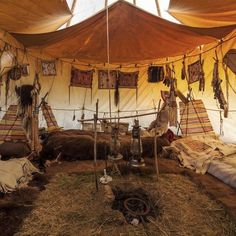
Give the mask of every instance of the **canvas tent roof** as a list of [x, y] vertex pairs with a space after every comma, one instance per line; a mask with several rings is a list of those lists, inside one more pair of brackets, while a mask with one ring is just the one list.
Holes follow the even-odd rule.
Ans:
[[[206, 30], [193, 28], [173, 23], [156, 16], [150, 14], [124, 1], [119, 1], [109, 7], [109, 19], [110, 63], [132, 63], [144, 61], [151, 61], [160, 58], [185, 54], [188, 51], [200, 45], [209, 43], [215, 40], [215, 38], [221, 38], [230, 32], [235, 26], [224, 28], [210, 29]], [[56, 58], [65, 58], [76, 59], [91, 63], [103, 63], [107, 62], [107, 21], [106, 10], [103, 10], [94, 16], [80, 23], [66, 29], [50, 33], [29, 35], [27, 34], [13, 34], [19, 41], [23, 43], [26, 47], [42, 49], [43, 52]]]
[[54, 31], [58, 29], [62, 25], [72, 17], [71, 13], [66, 1], [58, 0], [22, 0], [0, 0], [0, 28], [5, 30], [9, 32], [32, 33], [38, 33]]
[[218, 26], [231, 25], [236, 23], [236, 0], [170, 0], [169, 8], [168, 12], [177, 19], [183, 24], [196, 27], [213, 27]]

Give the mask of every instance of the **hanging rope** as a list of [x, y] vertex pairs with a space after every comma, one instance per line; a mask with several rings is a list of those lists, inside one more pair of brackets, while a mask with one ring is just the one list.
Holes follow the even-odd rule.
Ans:
[[[97, 69], [101, 69], [103, 67], [90, 64], [82, 63], [77, 63], [73, 60], [74, 61], [70, 61], [63, 59], [60, 58], [59, 60], [65, 63], [67, 63], [71, 65], [84, 66], [92, 67]], [[135, 64], [135, 66], [132, 62], [131, 64], [127, 64], [121, 67], [126, 68], [140, 68], [150, 66], [150, 63], [142, 64]], [[192, 51], [188, 52], [188, 55], [186, 55], [186, 58], [192, 58], [200, 55], [198, 54], [200, 53], [192, 54], [195, 50], [194, 48]], [[201, 52], [201, 54], [204, 54], [218, 47], [219, 44], [215, 45], [214, 45], [206, 50]], [[220, 44], [227, 42], [236, 38], [236, 35], [233, 35], [233, 36], [227, 39], [221, 40]], [[7, 42], [1, 38], [0, 37], [0, 41], [4, 42], [2, 43], [6, 43], [12, 48], [17, 48], [22, 51], [26, 50], [21, 48], [23, 47], [20, 47], [10, 46], [8, 42]], [[171, 63], [175, 63], [183, 60], [183, 56], [179, 58], [168, 62]], [[41, 58], [32, 54], [27, 53], [29, 54], [28, 55], [39, 60], [43, 60], [45, 58]], [[162, 65], [166, 65], [166, 63], [152, 63], [152, 65], [157, 65], [161, 66]], [[115, 66], [114, 69], [118, 69], [120, 68], [120, 64], [112, 64]]]

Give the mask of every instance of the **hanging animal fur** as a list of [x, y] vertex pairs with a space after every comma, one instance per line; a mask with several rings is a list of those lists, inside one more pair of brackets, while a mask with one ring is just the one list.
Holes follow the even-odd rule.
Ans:
[[184, 58], [182, 64], [183, 66], [181, 72], [181, 79], [184, 80], [186, 79], [186, 70], [185, 57]]
[[217, 99], [219, 103], [220, 107], [220, 109], [223, 109], [224, 111], [224, 117], [227, 118], [228, 116], [228, 105], [225, 99], [224, 95], [222, 91], [221, 85], [222, 81], [219, 77], [219, 72], [218, 67], [219, 61], [216, 52], [216, 58], [214, 58], [215, 60], [214, 66], [213, 73], [212, 85], [214, 94], [214, 99]]
[[120, 98], [119, 91], [119, 78], [117, 77], [115, 82], [115, 86], [114, 99], [115, 106], [118, 106]]
[[33, 101], [32, 98], [32, 94], [33, 86], [31, 85], [23, 85], [19, 87], [15, 86], [15, 91], [18, 98], [19, 104], [22, 108], [24, 108], [28, 106], [31, 106]]
[[172, 79], [171, 73], [171, 69], [169, 65], [170, 64], [166, 64], [165, 69], [165, 74], [163, 83], [168, 87], [171, 85], [171, 77]]
[[201, 66], [200, 64], [199, 79], [199, 91], [204, 91], [205, 89], [205, 74], [203, 68], [204, 62], [205, 61], [201, 59], [201, 53], [200, 55], [200, 62]]

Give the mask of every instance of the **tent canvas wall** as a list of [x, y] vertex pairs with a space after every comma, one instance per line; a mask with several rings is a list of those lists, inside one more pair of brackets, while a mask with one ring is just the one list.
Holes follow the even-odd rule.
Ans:
[[[81, 117], [82, 111], [75, 111], [76, 119], [72, 121], [74, 110], [80, 108], [85, 105], [85, 118], [92, 118], [97, 98], [99, 99], [99, 106], [100, 116], [107, 115], [109, 111], [109, 91], [98, 89], [97, 69], [106, 69], [108, 65], [98, 61], [89, 63], [89, 58], [83, 58], [87, 60], [79, 61], [81, 60], [60, 59], [56, 60], [57, 72], [57, 76], [44, 76], [40, 73], [40, 81], [42, 88], [40, 96], [42, 97], [48, 92], [47, 102], [54, 108], [58, 108], [57, 110], [53, 110], [59, 125], [66, 128], [77, 128], [81, 125], [76, 121]], [[221, 44], [214, 38], [207, 36], [201, 37], [195, 33], [189, 33], [188, 38], [192, 34], [195, 39], [198, 39], [196, 45], [192, 45], [189, 48], [186, 60], [186, 64], [190, 64], [199, 58], [200, 49], [196, 46], [200, 44], [205, 44], [201, 51], [208, 51], [202, 54], [202, 58], [205, 60], [204, 69], [206, 80], [206, 88], [204, 93], [198, 91], [198, 83], [192, 85], [194, 97], [202, 99], [206, 107], [215, 132], [219, 134], [220, 128], [220, 113], [216, 104], [211, 83], [215, 52], [216, 47], [220, 61], [229, 49], [236, 48], [236, 32], [234, 31], [224, 38], [224, 42]], [[120, 89], [120, 98], [119, 110], [127, 112], [122, 114], [136, 114], [136, 110], [144, 110], [142, 112], [146, 112], [147, 108], [153, 111], [153, 100], [157, 104], [160, 97], [160, 90], [169, 90], [161, 83], [148, 83], [147, 78], [147, 72], [148, 66], [152, 63], [160, 65], [166, 64], [167, 58], [159, 59], [158, 53], [156, 58], [150, 57], [145, 58], [145, 55], [141, 54], [140, 58], [152, 60], [148, 62], [136, 63], [131, 63], [113, 64], [108, 67], [113, 68], [128, 72], [139, 70], [138, 91], [138, 98], [136, 102], [136, 91], [132, 89]], [[72, 65], [78, 68], [87, 70], [92, 68], [95, 69], [92, 90], [92, 100], [87, 88], [87, 94], [84, 105], [83, 103], [86, 92], [85, 88], [72, 87], [70, 93], [70, 104], [69, 101], [69, 90], [71, 67]], [[53, 58], [45, 54], [52, 51], [43, 51], [36, 48], [29, 51], [26, 59], [22, 50], [18, 50], [18, 61], [28, 60], [30, 67], [30, 75], [18, 81], [11, 83], [11, 88], [20, 83], [32, 83], [35, 71], [41, 71], [40, 66], [40, 58], [49, 59]], [[181, 73], [183, 52], [177, 50], [172, 54], [180, 56], [172, 57], [168, 57], [169, 62], [176, 61], [174, 64], [179, 90], [185, 94], [188, 92], [188, 86], [186, 82], [181, 80]], [[228, 140], [236, 142], [235, 129], [236, 113], [231, 111], [228, 118], [224, 120], [224, 135]], [[55, 46], [59, 43], [56, 36], [56, 43], [51, 41], [47, 44], [45, 48], [53, 49], [54, 53], [65, 53], [69, 46], [61, 50]], [[22, 45], [11, 36], [2, 31], [1, 38], [13, 45], [23, 48]], [[233, 90], [229, 87], [229, 110], [236, 110], [235, 97]], [[140, 117], [140, 125], [147, 126], [156, 117]], [[226, 91], [225, 74], [220, 65], [220, 77], [223, 81], [222, 85], [224, 93]], [[232, 88], [236, 88], [236, 75], [229, 71], [230, 81]], [[165, 34], [160, 35], [156, 34], [152, 39], [154, 45], [161, 36], [165, 41]], [[138, 49], [140, 44], [144, 44], [147, 49], [146, 35], [143, 41], [136, 41]], [[111, 55], [116, 55], [113, 48], [116, 48], [116, 52], [119, 53], [119, 48], [115, 45], [111, 46]], [[4, 84], [1, 95], [1, 106], [4, 107]], [[112, 111], [114, 112], [119, 109], [114, 106], [113, 97], [114, 91], [111, 91], [112, 95]], [[67, 29], [71, 32], [76, 31], [78, 25]], [[102, 49], [102, 58], [106, 58], [106, 49]], [[88, 39], [94, 40], [95, 35], [91, 32]], [[100, 48], [93, 48], [95, 54], [100, 53]], [[14, 94], [9, 100], [9, 104], [15, 101]], [[55, 35], [64, 35], [63, 31], [51, 34]], [[176, 49], [178, 45], [175, 37], [172, 42], [174, 47], [176, 41]], [[106, 45], [106, 38], [104, 35], [102, 43]], [[157, 20], [152, 17], [148, 19], [152, 22]], [[151, 28], [147, 34], [154, 32]], [[39, 36], [35, 35], [30, 37], [36, 38]], [[155, 48], [160, 49], [160, 44]], [[81, 44], [82, 53], [84, 48]], [[164, 24], [163, 20], [157, 19], [160, 21]], [[133, 53], [128, 51], [127, 55]], [[73, 40], [73, 33], [70, 40]], [[60, 39], [62, 43], [63, 45], [64, 40]], [[131, 57], [127, 58], [132, 62]], [[132, 123], [131, 119], [127, 121]], [[161, 50], [165, 51], [166, 47]], [[100, 12], [97, 16], [101, 16]], [[83, 25], [87, 22], [82, 22]], [[151, 52], [151, 47], [148, 51]], [[117, 115], [117, 112], [112, 115]], [[35, 41], [28, 41], [33, 43]], [[134, 35], [138, 35], [133, 32]], [[162, 56], [168, 56], [163, 54]]]

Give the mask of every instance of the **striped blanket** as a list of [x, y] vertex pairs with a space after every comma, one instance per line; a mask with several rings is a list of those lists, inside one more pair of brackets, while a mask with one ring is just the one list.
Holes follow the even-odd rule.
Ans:
[[53, 130], [59, 129], [59, 127], [56, 120], [51, 108], [46, 102], [43, 102], [42, 105], [42, 112], [47, 124], [48, 129]]
[[17, 105], [10, 105], [8, 109], [0, 122], [0, 144], [6, 141], [16, 141], [27, 142], [27, 136], [25, 131], [22, 125], [22, 121], [20, 117], [18, 116], [17, 115]]
[[193, 100], [195, 101], [191, 101], [186, 104], [182, 102], [179, 103], [180, 107], [180, 127], [183, 136], [193, 135], [209, 133], [209, 132], [213, 132], [213, 129], [207, 114], [207, 112], [203, 103], [202, 100]]

